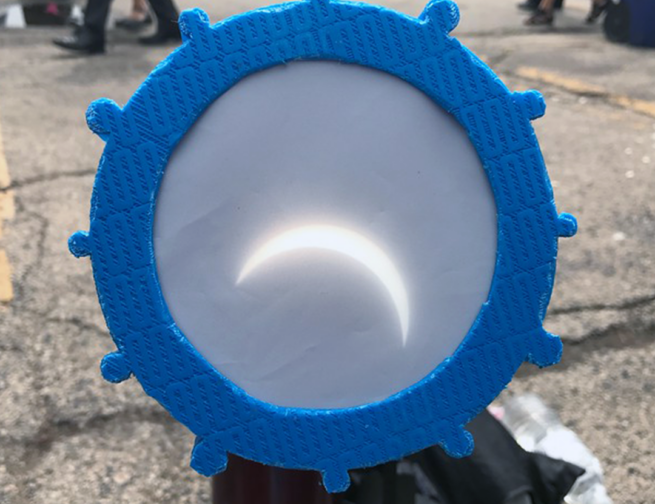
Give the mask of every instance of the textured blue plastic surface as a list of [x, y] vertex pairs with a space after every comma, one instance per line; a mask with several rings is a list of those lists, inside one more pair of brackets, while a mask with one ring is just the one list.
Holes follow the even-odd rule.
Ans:
[[[210, 26], [206, 14], [199, 10], [185, 11], [179, 20], [185, 43], [155, 69], [122, 110], [113, 101], [102, 99], [91, 104], [86, 115], [89, 127], [107, 142], [98, 170], [92, 199], [90, 232], [78, 232], [70, 238], [70, 251], [77, 256], [91, 256], [99, 300], [118, 351], [105, 356], [100, 367], [106, 380], [117, 383], [135, 374], [145, 390], [198, 436], [190, 463], [200, 474], [211, 475], [226, 469], [227, 452], [275, 466], [321, 470], [326, 488], [333, 493], [349, 486], [348, 469], [377, 465], [440, 443], [453, 457], [470, 454], [473, 440], [463, 427], [501, 392], [524, 360], [543, 367], [559, 361], [562, 348], [560, 339], [543, 331], [542, 322], [553, 286], [558, 236], [572, 236], [576, 230], [575, 218], [566, 214], [558, 216], [544, 163], [530, 120], [542, 115], [546, 106], [539, 92], [511, 93], [487, 66], [448, 34], [458, 22], [458, 10], [451, 1], [431, 1], [418, 20], [374, 5], [318, 0], [290, 3], [245, 13]], [[428, 95], [462, 124], [476, 148], [492, 186], [498, 212], [498, 250], [496, 267], [489, 297], [459, 349], [419, 383], [381, 402], [342, 410], [310, 410], [277, 407], [254, 399], [225, 378], [195, 350], [172, 320], [158, 283], [152, 237], [157, 191], [172, 150], [209, 104], [246, 75], [287, 61], [306, 59], [334, 60], [371, 67], [400, 77]]]

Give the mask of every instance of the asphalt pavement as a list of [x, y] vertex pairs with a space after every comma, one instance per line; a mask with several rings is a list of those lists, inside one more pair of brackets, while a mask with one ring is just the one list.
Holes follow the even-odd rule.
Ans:
[[[51, 45], [50, 39], [63, 33], [63, 27], [0, 31], [0, 503], [209, 503], [209, 482], [187, 466], [194, 438], [141, 390], [135, 379], [116, 386], [103, 382], [98, 367], [101, 357], [113, 349], [95, 294], [89, 260], [74, 260], [65, 245], [72, 231], [88, 228], [89, 197], [103, 145], [86, 127], [84, 113], [90, 101], [107, 96], [122, 105], [173, 46], [149, 49], [138, 46], [131, 35], [111, 31], [107, 55], [87, 58], [65, 54]], [[575, 238], [561, 241], [557, 281], [545, 327], [563, 338], [566, 349], [561, 363], [544, 371], [525, 364], [499, 401], [508, 395], [532, 390], [550, 403], [602, 461], [609, 493], [618, 504], [654, 504], [655, 496], [655, 51], [611, 44], [604, 40], [599, 28], [582, 24], [588, 2], [571, 0], [552, 28], [526, 28], [512, 1], [461, 0], [461, 24], [453, 34], [486, 61], [512, 90], [539, 89], [547, 99], [547, 114], [534, 123], [554, 187], [558, 210], [576, 214], [581, 229]], [[220, 2], [183, 0], [180, 7], [202, 6], [214, 21], [266, 3], [249, 0]], [[414, 16], [422, 10], [420, 1], [389, 0], [381, 3]], [[128, 0], [115, 0], [114, 13], [127, 12]]]

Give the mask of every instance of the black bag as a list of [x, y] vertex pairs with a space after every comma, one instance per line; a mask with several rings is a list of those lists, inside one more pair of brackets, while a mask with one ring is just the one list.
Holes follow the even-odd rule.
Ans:
[[524, 451], [502, 425], [485, 410], [467, 426], [475, 441], [475, 448], [471, 456], [460, 459], [451, 458], [439, 447], [429, 448], [396, 464], [390, 464], [366, 470], [356, 471], [352, 474], [353, 483], [344, 496], [344, 504], [506, 504], [522, 502], [537, 504], [559, 504], [584, 470], [572, 464], [543, 455]]

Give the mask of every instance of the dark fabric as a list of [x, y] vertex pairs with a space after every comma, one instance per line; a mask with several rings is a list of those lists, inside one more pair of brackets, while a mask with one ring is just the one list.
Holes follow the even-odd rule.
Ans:
[[471, 456], [460, 459], [451, 458], [440, 448], [434, 447], [421, 452], [409, 459], [417, 461], [430, 480], [435, 484], [441, 500], [447, 504], [503, 504], [513, 497], [526, 493], [530, 494], [534, 504], [559, 504], [584, 470], [572, 464], [559, 460], [555, 460], [543, 455], [526, 452], [517, 444], [510, 434], [492, 415], [485, 411], [467, 426], [475, 441], [475, 449]]
[[551, 458], [545, 455], [537, 453], [528, 453], [529, 459], [529, 476], [533, 489], [534, 495], [542, 497], [534, 499], [535, 504], [548, 504], [552, 503], [559, 504], [563, 498], [571, 488], [579, 476], [586, 472], [582, 468], [561, 460]]
[[[110, 6], [112, 0], [87, 0], [84, 19], [84, 27], [99, 38], [104, 38], [105, 27]], [[158, 32], [169, 33], [176, 30], [179, 13], [172, 0], [149, 0], [150, 5], [157, 19], [158, 25]]]
[[177, 25], [178, 21], [179, 13], [172, 0], [149, 0], [150, 5], [157, 19], [158, 24], [157, 31], [161, 33], [168, 33], [177, 31], [178, 29]]
[[[526, 0], [524, 3], [525, 6], [536, 10], [539, 6], [541, 0]], [[557, 9], [562, 9], [564, 0], [556, 0], [554, 4], [554, 8]]]
[[111, 2], [111, 0], [87, 0], [84, 17], [84, 27], [99, 38], [104, 38], [105, 26]]
[[545, 504], [559, 504], [584, 470], [574, 465], [539, 454], [526, 452], [517, 444], [511, 435], [492, 415], [485, 411], [467, 426], [475, 440], [475, 449], [470, 457], [460, 459], [450, 458], [440, 447], [432, 447], [399, 462], [351, 472], [352, 484], [345, 494], [341, 494], [340, 504], [413, 504], [420, 503], [443, 504], [515, 504], [520, 503]]
[[603, 22], [603, 26], [604, 32], [608, 40], [619, 43], [625, 43], [629, 41], [631, 19], [629, 6], [627, 2], [621, 1], [617, 3], [610, 1], [607, 8], [607, 13]]
[[348, 490], [334, 500], [335, 504], [415, 504], [417, 495], [422, 493], [416, 484], [416, 478], [409, 474], [397, 474], [397, 463], [394, 462], [369, 469], [354, 471], [351, 475], [353, 480]]

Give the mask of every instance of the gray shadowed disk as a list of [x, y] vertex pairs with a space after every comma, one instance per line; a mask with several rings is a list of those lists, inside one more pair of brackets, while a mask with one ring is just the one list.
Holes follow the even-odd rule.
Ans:
[[154, 237], [158, 275], [169, 310], [186, 337], [217, 370], [255, 398], [281, 406], [313, 408], [346, 408], [382, 400], [420, 381], [456, 349], [466, 335], [488, 295], [495, 265], [497, 230], [494, 198], [476, 151], [457, 122], [419, 90], [392, 75], [359, 66], [322, 62], [298, 62], [266, 70], [247, 77], [214, 102], [186, 135], [170, 158], [157, 200]]

